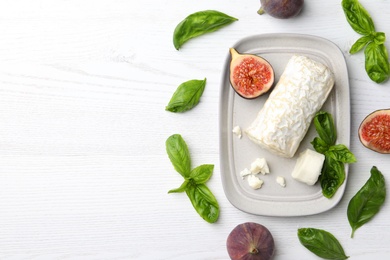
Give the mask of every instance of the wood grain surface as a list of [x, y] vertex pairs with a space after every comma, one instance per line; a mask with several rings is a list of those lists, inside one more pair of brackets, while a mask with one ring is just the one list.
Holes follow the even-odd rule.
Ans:
[[[231, 230], [240, 223], [254, 221], [267, 226], [274, 236], [276, 248], [275, 260], [319, 259], [299, 244], [296, 232], [299, 227], [312, 227], [326, 229], [338, 238], [350, 259], [386, 258], [390, 256], [390, 210], [388, 200], [375, 218], [357, 231], [351, 240], [346, 211], [349, 200], [368, 179], [370, 168], [375, 164], [387, 179], [390, 175], [390, 157], [365, 149], [358, 140], [357, 129], [364, 117], [372, 111], [390, 107], [390, 82], [379, 85], [370, 81], [364, 71], [364, 53], [348, 54], [349, 48], [359, 37], [347, 23], [339, 1], [306, 1], [300, 16], [287, 20], [279, 20], [268, 15], [258, 16], [259, 1], [216, 0], [212, 1], [154, 0], [135, 1], [117, 0], [94, 1], [57, 0], [47, 1], [5, 0], [0, 3], [0, 259], [100, 259], [228, 259], [226, 239]], [[222, 69], [230, 47], [241, 38], [254, 34], [287, 32], [311, 34], [331, 40], [342, 50], [348, 66], [351, 98], [351, 149], [359, 161], [351, 166], [345, 194], [336, 207], [322, 214], [289, 218], [256, 216], [239, 211], [227, 201], [221, 182], [219, 151], [219, 101]], [[206, 163], [215, 165], [214, 173], [208, 184], [219, 202], [222, 212], [217, 223], [209, 224], [197, 215], [185, 194], [167, 194], [168, 190], [180, 186], [182, 179], [174, 170], [165, 152], [165, 140], [173, 133], [180, 133], [188, 144], [194, 165]], [[220, 30], [189, 41], [178, 51], [173, 47], [172, 38], [174, 27], [190, 13], [209, 9], [219, 10], [240, 20]], [[175, 114], [165, 111], [165, 107], [178, 85], [187, 80], [208, 78], [206, 88], [198, 106], [187, 113]], [[385, 0], [360, 0], [375, 21], [376, 29], [390, 35], [390, 2]]]

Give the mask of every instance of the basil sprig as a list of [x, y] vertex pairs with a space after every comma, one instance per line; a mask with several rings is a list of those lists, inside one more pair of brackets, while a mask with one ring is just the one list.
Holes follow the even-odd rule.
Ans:
[[324, 259], [340, 260], [350, 258], [345, 253], [343, 248], [338, 240], [330, 233], [324, 230], [312, 228], [299, 228], [298, 231], [298, 236], [300, 243], [310, 251], [316, 255]]
[[221, 12], [214, 10], [206, 10], [193, 13], [188, 16], [177, 25], [174, 31], [173, 37], [173, 41], [174, 47], [178, 50], [189, 40], [198, 36], [208, 33], [213, 32], [238, 20], [238, 19], [230, 16]]
[[377, 167], [373, 166], [370, 172], [371, 176], [364, 185], [349, 202], [347, 212], [348, 220], [352, 229], [351, 237], [353, 238], [355, 231], [360, 227], [372, 219], [379, 211], [385, 200], [386, 194], [386, 190], [384, 177]]
[[200, 101], [200, 99], [204, 91], [206, 84], [206, 78], [203, 80], [190, 80], [182, 83], [178, 87], [172, 96], [168, 104], [165, 109], [166, 110], [172, 112], [184, 112], [189, 110], [196, 106]]
[[356, 53], [363, 49], [364, 49], [365, 59], [365, 69], [370, 79], [377, 83], [381, 83], [387, 80], [390, 76], [390, 67], [387, 50], [384, 44], [386, 38], [384, 32], [376, 32], [372, 18], [364, 7], [360, 4], [358, 0], [343, 0], [342, 5], [347, 21], [356, 32], [363, 36], [351, 46], [350, 53], [352, 54]]
[[337, 136], [337, 132], [332, 115], [330, 113], [323, 111], [318, 111], [313, 120], [314, 125], [319, 136], [314, 138], [314, 139], [311, 143], [316, 151], [325, 155], [325, 159], [323, 167], [321, 171], [320, 181], [323, 195], [328, 198], [332, 197], [345, 180], [345, 170], [344, 163], [353, 163], [357, 161], [353, 153], [343, 144], [336, 144]]
[[199, 215], [205, 220], [210, 223], [216, 222], [219, 216], [219, 205], [213, 194], [206, 185], [206, 182], [211, 178], [214, 167], [214, 165], [208, 164], [203, 164], [191, 170], [191, 160], [189, 151], [187, 145], [182, 136], [178, 134], [173, 134], [166, 141], [166, 150], [169, 158], [175, 169], [184, 179], [184, 181], [180, 187], [171, 190], [167, 193], [173, 193], [186, 192], [193, 206]]

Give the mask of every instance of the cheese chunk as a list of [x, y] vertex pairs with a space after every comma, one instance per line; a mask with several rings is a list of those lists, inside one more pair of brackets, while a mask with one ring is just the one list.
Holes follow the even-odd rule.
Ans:
[[267, 163], [265, 159], [266, 158], [257, 158], [251, 163], [250, 172], [253, 174], [258, 174], [260, 173], [264, 175], [269, 173], [269, 168]]
[[314, 185], [317, 181], [321, 173], [321, 170], [325, 159], [324, 155], [310, 149], [306, 149], [304, 152], [300, 153], [297, 159], [296, 164], [291, 175], [295, 179], [301, 182], [305, 183], [309, 185]]
[[248, 182], [249, 186], [253, 189], [260, 189], [262, 186], [264, 182], [262, 181], [264, 180], [262, 180], [257, 177], [253, 175], [249, 175], [248, 178]]
[[252, 141], [273, 153], [283, 157], [290, 158], [294, 156], [301, 142], [308, 130], [312, 120], [317, 112], [321, 109], [333, 87], [334, 83], [333, 75], [329, 68], [321, 63], [304, 56], [298, 56], [294, 55], [289, 61], [277, 84], [262, 108], [253, 122], [245, 132]]

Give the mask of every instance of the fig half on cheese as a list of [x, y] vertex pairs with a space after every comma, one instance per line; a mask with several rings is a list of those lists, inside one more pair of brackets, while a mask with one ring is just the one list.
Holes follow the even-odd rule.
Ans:
[[230, 81], [231, 85], [237, 94], [244, 98], [250, 99], [254, 99], [267, 92], [272, 86], [274, 82], [274, 71], [270, 63], [261, 57], [256, 55], [250, 54], [241, 54], [237, 52], [234, 48], [230, 48], [231, 59], [230, 66]]

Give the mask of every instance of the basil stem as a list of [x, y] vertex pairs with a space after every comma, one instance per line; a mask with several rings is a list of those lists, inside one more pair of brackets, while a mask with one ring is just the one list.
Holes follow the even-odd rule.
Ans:
[[165, 109], [172, 112], [184, 112], [189, 110], [196, 106], [200, 101], [200, 99], [204, 91], [206, 84], [206, 78], [203, 80], [190, 80], [180, 84], [174, 93]]
[[173, 38], [173, 42], [174, 46], [178, 51], [181, 47], [181, 46], [189, 40], [198, 36], [208, 33], [213, 32], [238, 20], [238, 19], [230, 16], [221, 12], [213, 10], [206, 10], [193, 13], [188, 16], [177, 25], [174, 31]]
[[350, 201], [348, 205], [347, 212], [348, 220], [352, 229], [351, 237], [353, 238], [355, 231], [360, 227], [372, 219], [379, 211], [385, 200], [386, 194], [386, 190], [384, 176], [374, 165], [370, 171], [371, 175], [367, 182], [363, 186]]
[[350, 52], [352, 54], [356, 53], [364, 48], [365, 60], [365, 69], [370, 79], [377, 83], [381, 83], [387, 80], [390, 76], [390, 63], [389, 63], [387, 50], [384, 44], [385, 40], [385, 34], [382, 32], [376, 32], [372, 18], [364, 7], [360, 4], [358, 0], [342, 0], [342, 6], [348, 22], [355, 31], [363, 36], [356, 41], [351, 47]]
[[330, 233], [324, 230], [312, 228], [299, 228], [298, 231], [298, 236], [300, 243], [310, 251], [316, 255], [324, 259], [329, 259], [338, 260], [350, 258], [345, 253], [343, 248], [338, 240]]
[[214, 165], [206, 164], [201, 165], [191, 170], [191, 159], [187, 145], [183, 138], [179, 134], [175, 134], [166, 139], [166, 149], [168, 156], [176, 171], [183, 175], [184, 181], [179, 188], [169, 190], [168, 193], [177, 193], [186, 192], [194, 208], [203, 219], [210, 223], [216, 222], [219, 216], [219, 205], [216, 199], [205, 183], [211, 178], [214, 167]]

